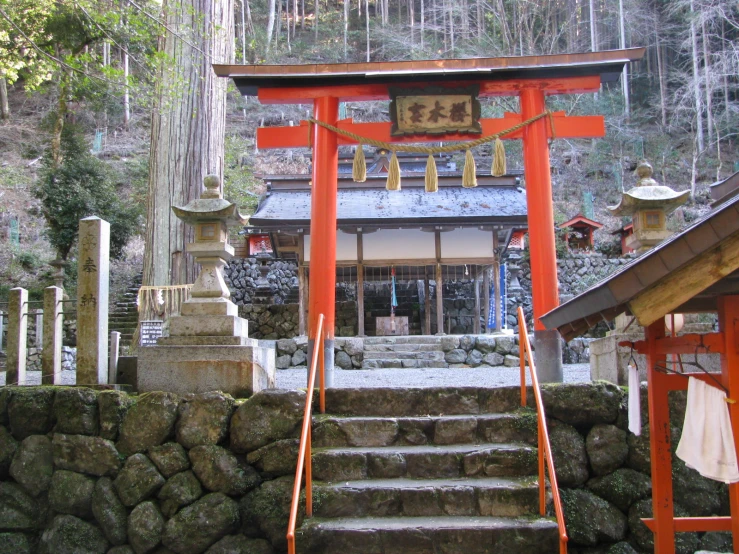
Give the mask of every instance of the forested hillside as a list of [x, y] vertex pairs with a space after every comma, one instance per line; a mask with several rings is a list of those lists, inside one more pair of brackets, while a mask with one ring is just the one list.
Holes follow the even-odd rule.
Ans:
[[[607, 223], [599, 238], [603, 250], [614, 246], [609, 234], [620, 222], [609, 217], [604, 208], [635, 181], [631, 171], [642, 156], [653, 164], [657, 180], [678, 190], [691, 189], [695, 198], [670, 224], [681, 227], [705, 209], [707, 185], [738, 170], [739, 98], [737, 94], [739, 7], [735, 0], [351, 0], [226, 0], [228, 29], [212, 27], [231, 43], [216, 52], [199, 23], [211, 17], [216, 0], [186, 0], [162, 3], [146, 0], [0, 0], [0, 301], [9, 286], [22, 285], [37, 291], [50, 283], [48, 261], [58, 257], [68, 262], [73, 277], [77, 219], [95, 212], [114, 223], [115, 278], [124, 281], [141, 270], [147, 193], [158, 184], [150, 179], [151, 122], [167, 116], [178, 93], [200, 78], [170, 70], [182, 65], [185, 52], [201, 53], [209, 63], [279, 64], [378, 61], [584, 52], [635, 46], [648, 48], [644, 60], [629, 67], [621, 82], [597, 94], [551, 98], [549, 107], [575, 114], [604, 114], [607, 122], [607, 137], [590, 141], [554, 140], [552, 151], [557, 218], [562, 221], [581, 211], [584, 193], [592, 193], [596, 219]], [[256, 126], [284, 124], [305, 117], [309, 106], [262, 106], [254, 99], [244, 99], [229, 84], [223, 169], [226, 195], [249, 212], [261, 191], [259, 173], [307, 173], [311, 154], [307, 150], [258, 152], [253, 142]], [[342, 110], [359, 121], [387, 120], [386, 103], [343, 105]], [[517, 99], [503, 98], [483, 102], [483, 117], [494, 117], [518, 109]], [[507, 143], [509, 168], [521, 168], [519, 143]]]

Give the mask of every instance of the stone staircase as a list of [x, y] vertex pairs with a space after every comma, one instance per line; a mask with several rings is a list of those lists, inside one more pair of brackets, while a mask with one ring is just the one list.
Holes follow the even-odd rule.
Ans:
[[364, 339], [364, 349], [362, 369], [395, 368], [446, 368], [450, 365], [445, 361], [445, 354], [441, 346], [441, 337], [416, 335], [395, 337], [368, 337]]
[[314, 517], [304, 521], [297, 534], [297, 549], [303, 554], [485, 554], [539, 554], [559, 551], [556, 520], [538, 515], [536, 419], [532, 412], [517, 411], [518, 388], [489, 389], [328, 389], [327, 405], [333, 413], [314, 417], [313, 456], [314, 496]]
[[121, 332], [120, 343], [121, 348], [130, 346], [138, 323], [138, 312], [136, 302], [139, 288], [141, 286], [142, 274], [138, 274], [131, 285], [116, 301], [108, 316], [108, 324], [109, 332], [116, 331]]

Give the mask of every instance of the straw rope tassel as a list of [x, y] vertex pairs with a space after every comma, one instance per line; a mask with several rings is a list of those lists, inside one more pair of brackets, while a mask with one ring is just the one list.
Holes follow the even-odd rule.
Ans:
[[387, 182], [386, 189], [390, 191], [396, 191], [401, 190], [401, 179], [399, 162], [395, 151], [393, 151], [388, 172]]
[[500, 177], [506, 174], [507, 169], [506, 165], [505, 148], [502, 140], [496, 137], [494, 148], [494, 154], [491, 173], [493, 177]]
[[465, 164], [463, 172], [462, 181], [462, 186], [465, 188], [472, 188], [477, 186], [476, 174], [476, 170], [474, 158], [470, 149], [466, 149]]
[[425, 192], [438, 192], [438, 177], [436, 163], [434, 157], [430, 154], [427, 160], [427, 163], [425, 177]]
[[357, 146], [354, 158], [353, 165], [353, 181], [362, 183], [366, 181], [366, 162], [362, 143], [359, 143]]

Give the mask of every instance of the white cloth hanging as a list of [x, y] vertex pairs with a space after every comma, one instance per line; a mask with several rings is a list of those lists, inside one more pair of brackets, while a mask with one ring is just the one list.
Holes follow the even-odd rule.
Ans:
[[639, 371], [635, 365], [630, 363], [628, 366], [628, 388], [629, 392], [628, 399], [628, 427], [630, 432], [637, 436], [641, 436], [641, 429], [642, 425], [641, 418], [641, 403]]
[[734, 440], [725, 392], [698, 379], [689, 377], [687, 404], [681, 439], [675, 454], [690, 467], [697, 470], [704, 477], [728, 483], [739, 482], [739, 473]]

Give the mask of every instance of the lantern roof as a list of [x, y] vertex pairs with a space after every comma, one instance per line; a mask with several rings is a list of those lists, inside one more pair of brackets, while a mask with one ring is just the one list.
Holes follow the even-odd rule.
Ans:
[[607, 206], [613, 216], [630, 216], [640, 210], [657, 209], [664, 210], [667, 215], [687, 201], [690, 191], [677, 192], [669, 187], [659, 184], [652, 178], [653, 168], [648, 162], [642, 160], [637, 167], [636, 172], [639, 178], [635, 187], [623, 193], [621, 201], [616, 206]]
[[228, 225], [245, 225], [249, 219], [239, 213], [236, 205], [222, 198], [220, 190], [220, 179], [214, 175], [209, 175], [204, 178], [205, 190], [198, 199], [193, 200], [183, 207], [172, 207], [173, 211], [178, 218], [186, 223], [193, 225], [207, 221], [221, 221]]

